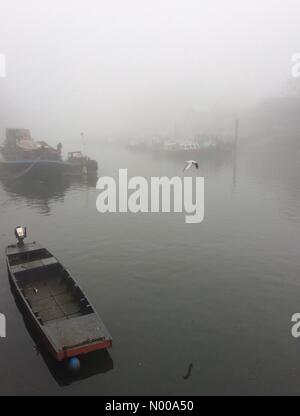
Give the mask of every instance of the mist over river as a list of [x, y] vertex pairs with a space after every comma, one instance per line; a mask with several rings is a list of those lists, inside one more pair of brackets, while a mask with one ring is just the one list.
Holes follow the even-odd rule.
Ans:
[[[10, 180], [0, 181], [0, 211], [1, 215], [0, 238], [1, 261], [0, 274], [0, 311], [7, 317], [7, 339], [0, 339], [0, 394], [113, 395], [298, 394], [300, 383], [299, 341], [291, 336], [291, 316], [300, 310], [300, 193], [300, 159], [273, 148], [252, 148], [241, 145], [236, 160], [202, 162], [197, 175], [205, 177], [205, 218], [202, 224], [186, 225], [182, 214], [99, 214], [96, 208], [97, 191], [95, 185], [79, 180], [50, 185], [45, 183], [28, 184]], [[96, 354], [84, 361], [82, 375], [71, 379], [43, 351], [36, 349], [36, 340], [18, 308], [10, 289], [4, 258], [5, 246], [14, 241], [13, 228], [20, 224], [28, 226], [28, 240], [38, 240], [58, 257], [80, 283], [113, 336], [113, 348], [107, 353]], [[89, 144], [89, 153], [99, 161], [99, 175], [117, 177], [120, 168], [127, 168], [130, 176], [181, 176], [183, 167], [180, 161], [127, 150], [119, 147]]]

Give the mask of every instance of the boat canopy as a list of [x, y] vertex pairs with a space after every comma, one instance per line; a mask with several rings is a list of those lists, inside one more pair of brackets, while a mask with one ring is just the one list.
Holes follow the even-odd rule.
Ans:
[[31, 134], [30, 130], [26, 129], [21, 129], [10, 128], [6, 129], [6, 144], [11, 145], [15, 145], [19, 142], [24, 141], [32, 141]]
[[26, 129], [12, 129], [10, 128], [6, 130], [6, 141], [4, 147], [11, 148], [18, 148], [26, 152], [30, 152], [41, 149], [46, 150], [57, 151], [47, 143], [42, 140], [35, 142], [31, 136], [30, 130]]

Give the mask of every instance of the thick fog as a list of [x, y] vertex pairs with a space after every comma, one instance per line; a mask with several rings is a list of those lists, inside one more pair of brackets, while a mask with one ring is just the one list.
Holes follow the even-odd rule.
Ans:
[[153, 0], [149, 1], [131, 0], [0, 0], [0, 53], [6, 55], [7, 77], [0, 80], [0, 104], [1, 140], [6, 127], [29, 127], [38, 138], [67, 141], [79, 137], [82, 130], [91, 137], [100, 139], [138, 137], [145, 135], [168, 134], [176, 129], [177, 124], [186, 125], [213, 109], [227, 112], [234, 117], [265, 99], [282, 94], [291, 76], [291, 56], [300, 51], [299, 0], [201, 0]]

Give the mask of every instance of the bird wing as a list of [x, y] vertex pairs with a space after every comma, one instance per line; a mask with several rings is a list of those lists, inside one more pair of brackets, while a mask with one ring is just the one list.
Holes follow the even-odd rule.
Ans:
[[192, 165], [192, 163], [190, 162], [186, 162], [184, 169], [184, 171], [186, 171], [190, 169]]

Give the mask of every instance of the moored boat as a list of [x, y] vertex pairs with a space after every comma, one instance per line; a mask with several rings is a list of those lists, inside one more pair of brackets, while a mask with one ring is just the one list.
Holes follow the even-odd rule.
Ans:
[[88, 176], [90, 177], [97, 176], [98, 168], [98, 164], [96, 160], [92, 160], [88, 157], [83, 155], [79, 150], [74, 152], [68, 152], [68, 158], [66, 164], [66, 174], [73, 176]]
[[0, 170], [4, 173], [15, 178], [26, 177], [41, 180], [51, 180], [61, 176], [65, 173], [66, 165], [61, 158], [62, 145], [58, 144], [56, 149], [52, 147], [43, 141], [35, 141], [32, 139], [30, 131], [26, 129], [6, 129], [6, 139], [3, 146], [0, 149]]
[[27, 235], [25, 227], [16, 227], [15, 234], [19, 242], [6, 248], [6, 259], [10, 281], [16, 297], [23, 307], [26, 315], [40, 336], [44, 346], [57, 361], [71, 360], [95, 351], [112, 347], [112, 338], [89, 300], [75, 280], [59, 261], [45, 248], [36, 243], [23, 243]]
[[231, 157], [235, 148], [235, 143], [231, 141], [225, 141], [221, 140], [216, 137], [208, 137], [204, 140], [200, 140], [196, 139], [192, 142], [179, 142], [171, 140], [167, 141], [152, 142], [146, 143], [145, 142], [132, 144], [127, 146], [128, 150], [142, 151], [146, 151], [155, 155], [163, 155], [169, 157], [177, 158], [185, 160], [188, 159], [205, 160], [222, 159], [226, 159]]

